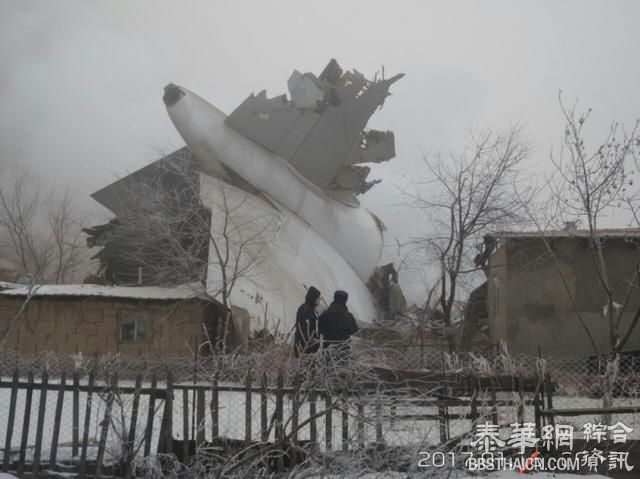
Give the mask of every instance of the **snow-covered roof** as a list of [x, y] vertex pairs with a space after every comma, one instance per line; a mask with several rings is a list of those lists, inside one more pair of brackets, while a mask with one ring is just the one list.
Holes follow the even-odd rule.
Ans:
[[204, 297], [203, 288], [199, 283], [178, 285], [173, 287], [147, 286], [111, 286], [91, 284], [38, 285], [31, 287], [23, 285], [0, 291], [0, 297], [13, 296], [26, 296], [31, 295], [37, 297], [100, 297], [157, 300], [183, 300]]
[[[520, 238], [524, 239], [535, 238], [587, 238], [591, 236], [589, 230], [577, 230], [570, 229], [566, 230], [532, 231], [517, 232], [515, 231], [505, 231], [488, 233], [485, 237], [503, 239], [516, 239]], [[640, 238], [640, 228], [623, 228], [621, 229], [603, 229], [597, 230], [597, 235], [601, 238], [622, 238], [635, 239]]]
[[24, 285], [17, 283], [8, 282], [4, 281], [0, 281], [0, 291], [8, 289], [13, 289], [23, 287]]

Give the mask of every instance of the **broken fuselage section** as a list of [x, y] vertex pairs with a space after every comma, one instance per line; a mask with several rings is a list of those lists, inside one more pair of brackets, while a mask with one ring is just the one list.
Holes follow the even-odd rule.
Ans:
[[[380, 317], [376, 302], [366, 285], [381, 259], [384, 226], [374, 215], [359, 206], [357, 197], [376, 183], [367, 180], [370, 168], [362, 164], [389, 160], [395, 153], [393, 133], [365, 129], [369, 117], [383, 104], [391, 84], [402, 76], [370, 81], [356, 71], [344, 73], [333, 59], [319, 76], [294, 72], [288, 82], [290, 96], [267, 97], [265, 92], [249, 96], [229, 117], [198, 96], [181, 87], [169, 84], [165, 89], [164, 101], [170, 117], [189, 148], [178, 155], [183, 161], [188, 155], [189, 175], [196, 202], [186, 201], [183, 208], [201, 207], [208, 215], [184, 215], [201, 224], [192, 228], [205, 238], [208, 247], [205, 260], [181, 262], [189, 268], [199, 267], [200, 271], [187, 271], [190, 280], [201, 278], [203, 287], [209, 295], [219, 301], [222, 295], [227, 303], [246, 312], [247, 323], [241, 329], [266, 329], [288, 332], [294, 324], [296, 310], [310, 285], [317, 286], [327, 298], [338, 288], [350, 292], [349, 307], [360, 322], [371, 322]], [[139, 205], [133, 183], [123, 188], [122, 182], [133, 182], [137, 172], [93, 194], [95, 198], [121, 218], [119, 228], [128, 228], [123, 203]], [[102, 248], [103, 271], [109, 271], [109, 244], [102, 237], [90, 240]], [[144, 269], [138, 276], [139, 282], [155, 281]], [[177, 161], [174, 153], [160, 160], [165, 166]], [[118, 281], [118, 273], [111, 268], [111, 275], [102, 279]], [[194, 243], [200, 256], [203, 242], [200, 238]], [[135, 268], [129, 265], [128, 281]]]

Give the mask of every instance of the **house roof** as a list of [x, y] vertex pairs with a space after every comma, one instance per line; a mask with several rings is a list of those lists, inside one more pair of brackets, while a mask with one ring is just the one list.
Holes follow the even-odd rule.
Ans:
[[196, 283], [170, 287], [148, 286], [111, 286], [91, 284], [38, 285], [31, 287], [23, 285], [0, 291], [0, 297], [19, 297], [23, 296], [42, 297], [96, 297], [155, 300], [183, 300], [199, 298], [205, 298], [202, 285]]
[[[517, 232], [513, 231], [493, 232], [484, 236], [487, 238], [505, 239], [550, 238], [588, 238], [590, 234], [589, 230], [574, 230], [568, 229], [566, 230], [532, 231]], [[640, 228], [627, 228], [625, 229], [601, 229], [597, 231], [600, 238], [627, 238], [640, 239]]]
[[0, 291], [8, 289], [11, 289], [23, 287], [24, 285], [17, 283], [8, 282], [4, 281], [0, 281]]

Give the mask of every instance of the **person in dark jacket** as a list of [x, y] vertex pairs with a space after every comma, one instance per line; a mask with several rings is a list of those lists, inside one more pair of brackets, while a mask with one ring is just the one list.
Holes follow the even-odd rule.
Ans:
[[348, 298], [348, 294], [344, 291], [339, 290], [334, 293], [334, 300], [331, 304], [320, 316], [318, 322], [318, 333], [322, 336], [323, 341], [327, 343], [327, 347], [346, 345], [350, 343], [351, 336], [357, 333], [359, 329], [353, 316], [349, 311], [346, 305]]
[[296, 358], [303, 354], [315, 353], [319, 347], [317, 325], [318, 316], [316, 309], [321, 300], [321, 293], [317, 288], [310, 286], [307, 291], [304, 303], [298, 308], [296, 316], [296, 323], [294, 341], [294, 349]]

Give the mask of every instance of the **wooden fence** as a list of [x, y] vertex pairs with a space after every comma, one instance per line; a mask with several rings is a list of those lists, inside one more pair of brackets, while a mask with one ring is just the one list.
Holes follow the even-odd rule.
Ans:
[[[436, 423], [441, 443], [451, 442], [450, 420], [469, 420], [469, 432], [480, 417], [489, 417], [498, 424], [498, 408], [518, 408], [518, 419], [523, 421], [525, 405], [535, 405], [537, 424], [543, 415], [542, 395], [535, 379], [515, 378], [475, 378], [441, 377], [419, 382], [383, 382], [370, 385], [360, 385], [358, 391], [330, 391], [326, 389], [302, 389], [297, 381], [286, 387], [281, 373], [273, 386], [269, 385], [264, 374], [258, 382], [248, 373], [243, 385], [224, 385], [215, 380], [208, 384], [174, 384], [171, 373], [159, 380], [155, 375], [145, 385], [139, 375], [133, 386], [119, 383], [117, 375], [98, 385], [93, 372], [81, 380], [77, 372], [68, 378], [65, 374], [51, 382], [46, 372], [36, 381], [31, 371], [24, 378], [16, 369], [10, 378], [0, 378], [0, 392], [9, 396], [8, 408], [0, 407], [0, 420], [6, 424], [2, 470], [15, 473], [20, 477], [40, 477], [47, 470], [77, 473], [79, 477], [100, 477], [104, 474], [130, 476], [133, 457], [174, 454], [181, 462], [203, 451], [213, 451], [220, 455], [252, 447], [265, 451], [276, 449], [290, 451], [286, 457], [291, 466], [298, 461], [297, 453], [307, 447], [321, 447], [327, 451], [335, 450], [334, 428], [340, 432], [342, 451], [366, 446], [367, 442], [384, 443], [384, 429], [399, 421], [432, 421]], [[220, 392], [233, 392], [244, 396], [244, 415], [237, 420], [244, 421], [244, 437], [233, 439], [220, 437]], [[105, 461], [108, 435], [113, 427], [113, 405], [126, 395], [130, 401], [118, 458]], [[61, 445], [60, 434], [63, 422], [71, 420], [71, 441]], [[91, 418], [99, 409], [102, 416], [95, 439], [90, 440]], [[430, 408], [438, 413], [417, 413], [402, 411], [404, 405]], [[520, 395], [517, 400], [496, 400], [499, 391], [512, 391]], [[146, 420], [140, 420], [141, 396], [146, 396]], [[70, 448], [70, 458], [59, 457], [60, 447]], [[308, 433], [304, 445], [300, 444], [299, 433], [304, 427]], [[14, 428], [22, 422], [20, 437], [14, 437]], [[45, 419], [52, 424], [50, 435], [45, 433]], [[55, 406], [47, 408], [47, 398], [55, 398]], [[259, 421], [254, 420], [254, 405], [259, 408]], [[284, 468], [282, 454], [274, 467]], [[258, 422], [260, 441], [253, 440], [258, 432], [253, 430]], [[536, 391], [534, 398], [527, 399], [524, 393]], [[305, 402], [307, 414], [302, 416], [299, 411]], [[375, 429], [375, 434], [365, 434], [366, 427]], [[325, 434], [320, 438], [319, 429], [323, 424]], [[334, 412], [341, 420], [334, 425]], [[403, 401], [388, 400], [401, 395]], [[276, 406], [270, 413], [268, 406], [270, 402]], [[176, 432], [183, 437], [181, 441], [175, 440]], [[88, 455], [91, 447], [96, 457]], [[18, 413], [19, 396], [22, 413]], [[455, 408], [467, 412], [451, 412]], [[181, 403], [181, 407], [174, 407], [174, 402]], [[357, 429], [350, 432], [350, 423]]]

